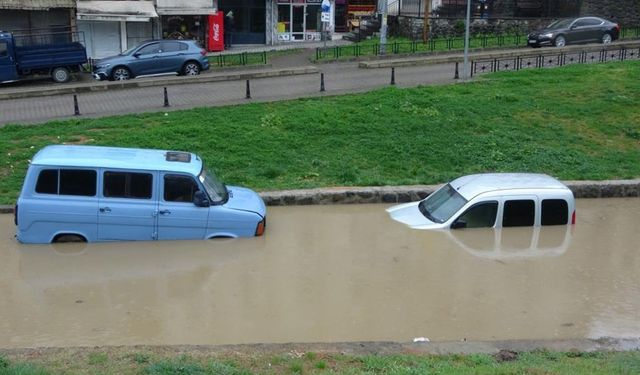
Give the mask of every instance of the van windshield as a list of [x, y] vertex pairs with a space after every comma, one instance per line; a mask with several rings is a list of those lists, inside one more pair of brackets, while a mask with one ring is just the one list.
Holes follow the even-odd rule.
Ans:
[[419, 203], [419, 211], [428, 219], [437, 223], [443, 223], [446, 221], [464, 206], [468, 201], [461, 195], [449, 184], [447, 184]]
[[199, 179], [213, 203], [225, 203], [228, 199], [228, 191], [224, 183], [222, 183], [212, 171], [203, 168], [201, 174], [199, 175]]

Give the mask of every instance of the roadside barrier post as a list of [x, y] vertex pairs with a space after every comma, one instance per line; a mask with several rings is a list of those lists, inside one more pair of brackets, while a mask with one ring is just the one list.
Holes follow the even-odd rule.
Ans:
[[325, 90], [324, 73], [321, 73], [320, 91], [320, 92], [324, 92]]
[[395, 67], [392, 67], [391, 70], [391, 80], [390, 84], [393, 85], [395, 85]]
[[454, 79], [459, 79], [459, 62], [456, 62], [455, 65], [455, 70]]
[[73, 96], [74, 104], [74, 114], [75, 116], [79, 116], [80, 115], [79, 106], [78, 104], [77, 95], [74, 94]]
[[251, 99], [250, 84], [250, 82], [247, 78], [246, 83], [246, 99]]
[[170, 107], [168, 96], [167, 88], [165, 86], [164, 88], [164, 107]]

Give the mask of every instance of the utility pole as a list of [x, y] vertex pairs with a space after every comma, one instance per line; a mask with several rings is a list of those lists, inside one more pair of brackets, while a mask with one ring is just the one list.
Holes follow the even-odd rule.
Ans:
[[471, 0], [467, 0], [467, 8], [466, 15], [465, 30], [464, 51], [463, 74], [463, 80], [467, 80], [469, 78], [468, 59], [469, 40], [470, 18]]
[[420, 0], [425, 2], [424, 4], [424, 8], [423, 39], [423, 43], [427, 43], [429, 39], [430, 23], [431, 6], [432, 0]]
[[389, 0], [379, 0], [378, 5], [379, 12], [381, 17], [380, 38], [380, 54], [384, 56], [386, 52], [387, 34], [387, 15], [388, 11], [387, 2]]

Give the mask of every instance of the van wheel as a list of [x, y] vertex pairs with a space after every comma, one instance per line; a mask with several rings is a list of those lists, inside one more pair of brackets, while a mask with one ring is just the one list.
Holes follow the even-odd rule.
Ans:
[[64, 83], [70, 80], [70, 71], [65, 67], [57, 67], [52, 70], [52, 77], [55, 82], [60, 83]]
[[79, 235], [71, 234], [61, 234], [57, 236], [56, 236], [52, 242], [55, 243], [60, 243], [79, 242], [87, 242], [85, 238]]

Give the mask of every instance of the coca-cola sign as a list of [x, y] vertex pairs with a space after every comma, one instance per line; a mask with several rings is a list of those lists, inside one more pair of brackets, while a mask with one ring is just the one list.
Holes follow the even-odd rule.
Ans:
[[216, 41], [220, 41], [220, 25], [216, 23], [214, 23], [213, 26], [213, 40]]

